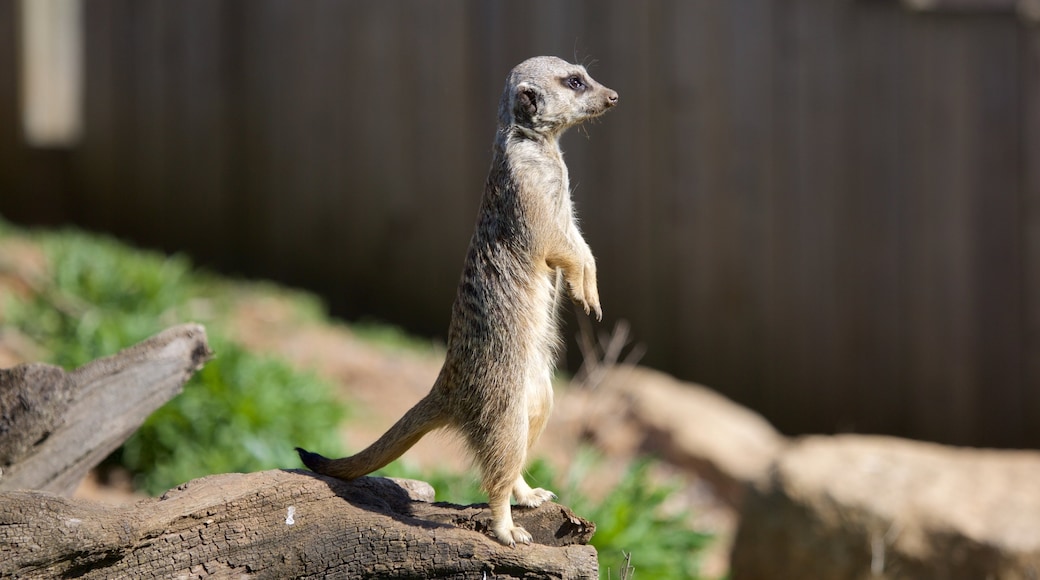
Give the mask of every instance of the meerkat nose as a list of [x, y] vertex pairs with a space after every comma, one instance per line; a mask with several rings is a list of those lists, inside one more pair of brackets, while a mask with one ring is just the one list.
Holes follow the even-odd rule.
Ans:
[[607, 96], [609, 106], [613, 106], [617, 104], [619, 97], [616, 91], [611, 91]]

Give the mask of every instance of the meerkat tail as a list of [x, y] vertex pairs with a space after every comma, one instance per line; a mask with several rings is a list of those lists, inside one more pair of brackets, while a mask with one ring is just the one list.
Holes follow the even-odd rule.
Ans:
[[297, 447], [296, 450], [305, 466], [314, 472], [346, 480], [352, 480], [377, 470], [392, 462], [413, 446], [427, 433], [446, 424], [446, 420], [439, 405], [433, 400], [431, 395], [427, 395], [407, 412], [385, 433], [379, 439], [357, 454], [339, 459], [330, 459], [318, 454]]

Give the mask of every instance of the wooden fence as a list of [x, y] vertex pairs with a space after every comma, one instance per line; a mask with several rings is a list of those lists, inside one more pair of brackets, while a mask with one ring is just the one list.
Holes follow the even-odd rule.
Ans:
[[[890, 433], [961, 444], [1040, 447], [1040, 26], [1014, 11], [1015, 0], [958, 0], [953, 8], [920, 12], [890, 0], [455, 1], [417, 2], [338, 0], [85, 0], [84, 141], [69, 150], [28, 148], [18, 131], [16, 3], [0, 0], [0, 215], [32, 223], [74, 222], [163, 248], [189, 252], [201, 263], [248, 275], [270, 276], [317, 290], [345, 317], [379, 317], [428, 334], [443, 334], [489, 158], [497, 102], [508, 68], [529, 55], [548, 53], [589, 63], [592, 75], [620, 93], [620, 106], [601, 121], [564, 139], [580, 216], [600, 265], [605, 325], [626, 318], [648, 350], [644, 362], [709, 385], [762, 412], [787, 433], [846, 431]], [[1024, 15], [1036, 3], [1018, 2]]]

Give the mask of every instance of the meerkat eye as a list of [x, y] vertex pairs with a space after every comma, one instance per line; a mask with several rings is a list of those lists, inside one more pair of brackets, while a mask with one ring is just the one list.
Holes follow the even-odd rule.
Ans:
[[575, 75], [569, 77], [565, 79], [565, 84], [573, 90], [578, 91], [584, 91], [587, 87], [585, 83], [581, 77]]

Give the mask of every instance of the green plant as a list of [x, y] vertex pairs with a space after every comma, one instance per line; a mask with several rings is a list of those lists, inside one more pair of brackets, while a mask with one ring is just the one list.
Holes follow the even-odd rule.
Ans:
[[154, 413], [124, 445], [120, 455], [120, 462], [138, 475], [137, 484], [149, 493], [156, 494], [180, 482], [212, 473], [243, 472], [299, 465], [292, 445], [297, 444], [339, 452], [340, 447], [335, 428], [344, 415], [342, 406], [330, 403], [328, 390], [315, 376], [298, 372], [279, 360], [254, 356], [232, 343], [214, 344], [218, 356], [204, 367], [180, 396]]
[[[578, 514], [596, 523], [596, 532], [591, 541], [599, 553], [601, 574], [605, 578], [610, 574], [623, 574], [622, 578], [657, 579], [699, 579], [699, 554], [711, 541], [711, 535], [691, 529], [688, 522], [689, 514], [683, 511], [676, 512], [666, 509], [667, 498], [680, 490], [677, 483], [658, 483], [651, 475], [652, 460], [644, 458], [630, 464], [616, 486], [602, 498], [594, 501], [579, 491], [579, 484], [601, 460], [595, 452], [586, 449], [580, 452], [563, 479], [563, 489], [570, 507]], [[542, 468], [535, 461], [535, 469]]]
[[47, 253], [50, 264], [50, 278], [38, 281], [38, 292], [27, 301], [10, 300], [5, 309], [7, 322], [29, 336], [51, 353], [53, 363], [68, 367], [76, 367], [96, 358], [108, 355], [152, 335], [179, 318], [177, 310], [186, 308], [192, 287], [190, 262], [186, 258], [133, 250], [110, 238], [91, 236], [74, 231], [32, 236]]

